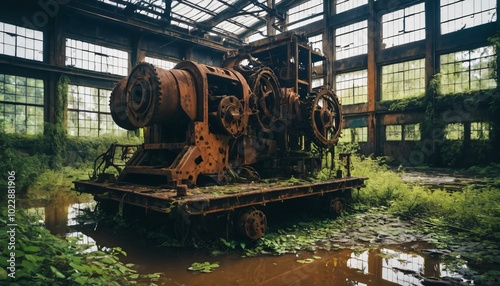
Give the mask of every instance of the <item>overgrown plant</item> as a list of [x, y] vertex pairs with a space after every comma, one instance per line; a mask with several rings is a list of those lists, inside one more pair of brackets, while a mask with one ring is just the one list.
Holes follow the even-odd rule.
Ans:
[[47, 147], [46, 153], [50, 156], [49, 165], [52, 169], [60, 170], [65, 162], [66, 152], [67, 133], [65, 126], [66, 118], [65, 114], [67, 103], [69, 79], [64, 75], [60, 77], [57, 83], [57, 87], [54, 105], [54, 112], [53, 117], [54, 123], [46, 123], [44, 127], [44, 138], [46, 149]]
[[[493, 186], [467, 186], [461, 191], [431, 190], [425, 187], [404, 183], [400, 175], [383, 164], [380, 159], [371, 157], [363, 159], [353, 155], [354, 166], [353, 175], [358, 176], [368, 177], [365, 187], [353, 193], [354, 202], [360, 206], [371, 207], [386, 206], [390, 211], [407, 218], [417, 218], [430, 219], [441, 222], [446, 225], [450, 225], [473, 232], [486, 237], [500, 237], [500, 209], [499, 205], [500, 197], [500, 189]], [[496, 176], [500, 177], [498, 171]]]
[[[102, 251], [84, 252], [87, 246], [78, 243], [78, 238], [61, 239], [52, 235], [44, 228], [30, 223], [31, 219], [19, 210], [16, 215], [17, 219], [15, 251], [8, 248], [8, 242], [7, 223], [5, 219], [0, 219], [0, 249], [4, 258], [9, 256], [11, 252], [15, 252], [16, 263], [15, 270], [15, 275], [8, 276], [8, 259], [0, 259], [0, 281], [7, 282], [11, 285], [115, 285], [150, 284], [160, 277], [159, 273], [140, 275], [133, 268], [134, 264], [125, 264], [121, 262], [119, 256], [126, 254], [121, 248], [114, 248], [109, 251]], [[7, 212], [6, 208], [1, 208], [2, 215]]]

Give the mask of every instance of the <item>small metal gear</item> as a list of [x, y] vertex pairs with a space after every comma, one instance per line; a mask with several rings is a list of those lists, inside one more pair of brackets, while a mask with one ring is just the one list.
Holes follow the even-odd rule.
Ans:
[[243, 119], [244, 113], [243, 106], [236, 96], [225, 96], [220, 102], [218, 108], [218, 117], [221, 125], [225, 131], [234, 137], [236, 137], [243, 132], [245, 126], [242, 119]]

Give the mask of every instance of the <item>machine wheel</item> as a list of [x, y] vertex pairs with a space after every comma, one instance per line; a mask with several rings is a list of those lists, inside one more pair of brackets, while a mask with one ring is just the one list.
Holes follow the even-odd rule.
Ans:
[[260, 126], [265, 132], [270, 132], [274, 121], [279, 118], [280, 112], [280, 88], [279, 83], [272, 70], [264, 68], [252, 75], [249, 82], [252, 89], [252, 93], [256, 96], [257, 115], [257, 119]]
[[256, 240], [264, 236], [267, 228], [267, 218], [263, 212], [254, 208], [251, 208], [242, 214], [239, 219], [238, 226], [241, 233], [248, 238], [252, 240]]
[[341, 215], [346, 209], [347, 207], [347, 203], [346, 198], [333, 196], [328, 199], [328, 203], [327, 208], [329, 214], [333, 216], [337, 216]]
[[340, 136], [343, 122], [341, 106], [336, 95], [331, 90], [323, 89], [316, 96], [312, 103], [310, 110], [311, 137], [312, 140], [321, 147], [331, 148], [337, 141]]

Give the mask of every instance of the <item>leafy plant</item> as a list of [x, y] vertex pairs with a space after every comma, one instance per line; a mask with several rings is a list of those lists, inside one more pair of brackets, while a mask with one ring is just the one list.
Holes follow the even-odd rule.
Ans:
[[191, 271], [195, 271], [204, 273], [208, 273], [213, 272], [213, 270], [219, 267], [220, 265], [217, 263], [204, 262], [202, 263], [195, 262], [187, 269]]
[[[139, 275], [136, 270], [131, 269], [134, 265], [120, 262], [119, 256], [127, 254], [120, 248], [114, 248], [109, 251], [102, 251], [84, 252], [88, 246], [80, 244], [77, 238], [61, 239], [52, 235], [44, 228], [31, 224], [29, 218], [19, 209], [17, 213], [16, 241], [15, 258], [20, 262], [16, 266], [15, 278], [5, 276], [6, 272], [0, 271], [0, 280], [12, 282], [21, 285], [122, 285], [141, 284], [143, 280], [156, 281], [159, 277], [159, 273], [148, 275]], [[8, 249], [7, 225], [5, 219], [0, 219], [0, 249], [2, 249], [2, 256], [8, 256], [12, 250]], [[0, 265], [3, 270], [7, 268], [7, 259], [1, 259]], [[5, 214], [7, 210], [3, 207], [0, 211]]]

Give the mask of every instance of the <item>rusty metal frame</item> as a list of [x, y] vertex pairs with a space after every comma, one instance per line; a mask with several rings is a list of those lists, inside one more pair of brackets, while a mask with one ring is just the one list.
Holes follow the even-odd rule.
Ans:
[[166, 189], [159, 187], [151, 187], [140, 185], [113, 183], [98, 183], [91, 181], [75, 181], [76, 191], [92, 194], [98, 200], [111, 200], [141, 207], [150, 210], [163, 213], [168, 213], [175, 208], [185, 215], [205, 215], [218, 212], [231, 211], [240, 208], [259, 205], [275, 202], [281, 202], [291, 199], [315, 196], [323, 196], [334, 193], [340, 195], [349, 190], [363, 188], [366, 178], [351, 177], [326, 181], [318, 183], [310, 183], [283, 187], [278, 184], [273, 185], [257, 183], [238, 185], [239, 191], [231, 191], [229, 186], [225, 191], [219, 187], [216, 191], [213, 187], [196, 188], [191, 190], [192, 195], [179, 197], [176, 189]]

